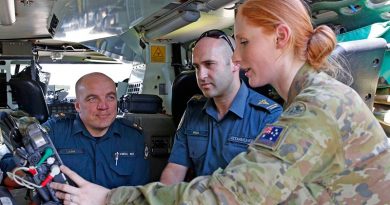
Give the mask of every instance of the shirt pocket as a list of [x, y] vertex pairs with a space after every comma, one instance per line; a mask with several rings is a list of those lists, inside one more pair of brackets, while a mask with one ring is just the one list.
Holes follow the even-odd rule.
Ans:
[[123, 177], [128, 177], [132, 175], [136, 165], [137, 167], [136, 160], [136, 155], [135, 151], [119, 151], [112, 153], [111, 156], [113, 160], [110, 160], [110, 167], [113, 171], [116, 174]]
[[242, 152], [246, 151], [249, 145], [254, 139], [248, 137], [242, 136], [229, 136], [226, 143], [225, 144], [225, 148], [224, 157], [227, 162], [231, 161], [235, 156]]
[[74, 148], [58, 148], [57, 151], [63, 163], [71, 169], [80, 175], [86, 176], [82, 174], [85, 170], [90, 170], [90, 164], [87, 153], [86, 153], [84, 149]]
[[188, 147], [189, 153], [190, 158], [195, 159], [195, 160], [200, 158], [204, 156], [206, 153], [208, 145], [208, 132], [206, 131], [201, 131], [187, 130], [188, 143]]

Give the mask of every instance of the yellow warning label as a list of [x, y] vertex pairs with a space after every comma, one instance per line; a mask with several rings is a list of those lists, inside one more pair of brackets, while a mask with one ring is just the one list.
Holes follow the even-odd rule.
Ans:
[[165, 63], [166, 59], [166, 47], [164, 46], [160, 46], [152, 45], [151, 48], [151, 62], [154, 63]]

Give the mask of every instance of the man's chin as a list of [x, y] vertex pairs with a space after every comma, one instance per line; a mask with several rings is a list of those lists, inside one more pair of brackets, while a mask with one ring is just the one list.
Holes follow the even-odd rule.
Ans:
[[107, 129], [105, 128], [111, 127], [109, 126], [113, 123], [114, 119], [108, 119], [104, 120], [100, 120], [96, 123], [96, 127], [98, 127], [102, 129]]
[[265, 83], [257, 80], [258, 79], [249, 79], [248, 82], [251, 87], [254, 88], [260, 87], [265, 85]]
[[210, 98], [214, 97], [216, 95], [214, 93], [209, 90], [205, 91], [202, 91], [202, 93], [205, 97]]
[[104, 130], [108, 130], [108, 129], [110, 125], [111, 124], [106, 125], [108, 124], [100, 124], [95, 126], [95, 130], [103, 131]]
[[205, 94], [203, 95], [207, 98], [213, 98], [214, 96], [213, 95]]

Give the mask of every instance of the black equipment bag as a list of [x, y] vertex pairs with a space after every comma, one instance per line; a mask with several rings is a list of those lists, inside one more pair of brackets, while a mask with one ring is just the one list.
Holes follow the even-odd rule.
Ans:
[[127, 113], [139, 113], [152, 114], [161, 113], [162, 111], [162, 100], [159, 96], [155, 95], [147, 94], [127, 94], [129, 95], [125, 95], [120, 98], [119, 107], [122, 112]]
[[14, 198], [6, 187], [2, 186], [0, 186], [0, 205], [17, 205], [15, 198]]

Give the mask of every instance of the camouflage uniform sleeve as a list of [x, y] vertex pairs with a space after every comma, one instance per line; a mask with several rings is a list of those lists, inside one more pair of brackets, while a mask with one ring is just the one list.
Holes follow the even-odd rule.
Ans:
[[[336, 122], [328, 113], [321, 109], [302, 103], [294, 103], [284, 112], [279, 121], [271, 126], [283, 127], [284, 133], [281, 134], [279, 143], [273, 147], [268, 144], [265, 145], [260, 139], [261, 135], [250, 146], [247, 154], [241, 154], [232, 161], [224, 172], [229, 177], [223, 176], [216, 176], [223, 185], [223, 186], [231, 189], [236, 188], [235, 195], [239, 201], [245, 204], [278, 204], [292, 199], [292, 197], [300, 198], [300, 204], [307, 204], [316, 203], [315, 190], [307, 190], [305, 185], [318, 180], [318, 184], [322, 183], [321, 179], [323, 175], [330, 175], [340, 172], [344, 165], [341, 153], [341, 141]], [[293, 192], [301, 196], [291, 196]], [[228, 180], [232, 178], [235, 180]]]
[[340, 140], [336, 122], [331, 115], [321, 108], [301, 102], [292, 104], [283, 114], [278, 122], [271, 126], [282, 126], [283, 130], [275, 144], [264, 144], [260, 139], [265, 130], [259, 136], [250, 146], [247, 153], [241, 153], [231, 161], [224, 171], [220, 169], [214, 172], [212, 176], [199, 177], [188, 183], [183, 183], [173, 186], [163, 186], [159, 182], [137, 187], [121, 187], [113, 190], [108, 197], [108, 204], [229, 204], [277, 204], [291, 198], [292, 193], [303, 195], [297, 197], [306, 202], [315, 202], [315, 190], [300, 189], [307, 183], [319, 181], [323, 175], [331, 175], [335, 172], [340, 172], [344, 165], [343, 160], [337, 153], [342, 153]]

